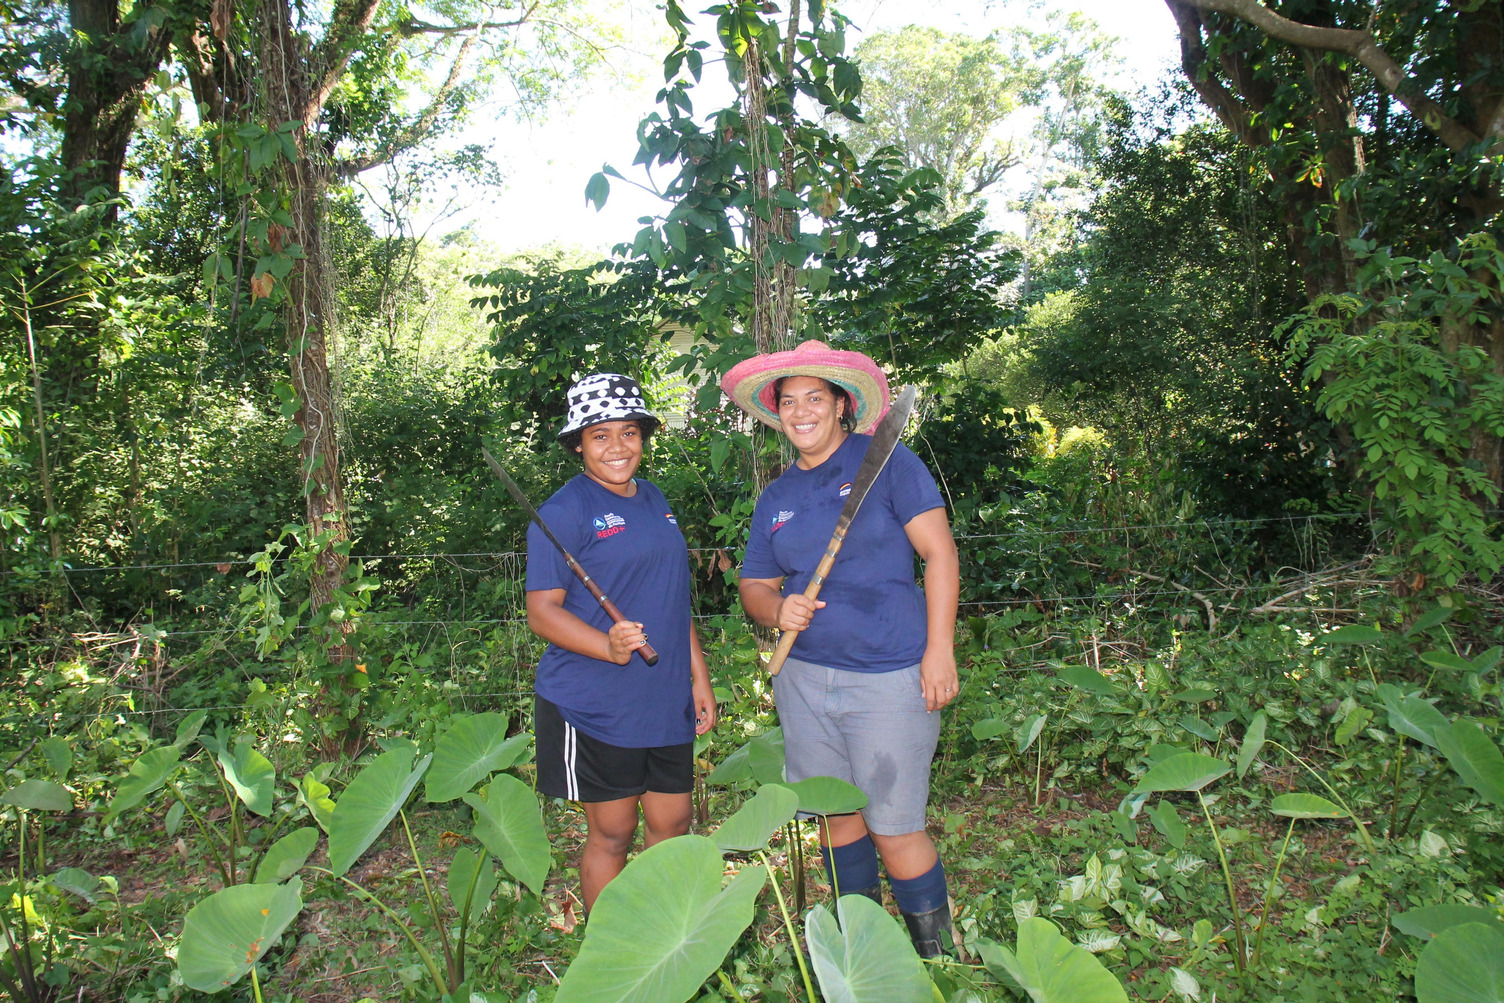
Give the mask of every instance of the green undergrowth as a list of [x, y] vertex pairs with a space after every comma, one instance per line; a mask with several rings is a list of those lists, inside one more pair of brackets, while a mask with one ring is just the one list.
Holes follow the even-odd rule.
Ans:
[[[1023, 606], [962, 624], [963, 693], [949, 710], [935, 769], [931, 826], [951, 880], [962, 959], [926, 967], [942, 1000], [1024, 1000], [988, 945], [1012, 945], [1040, 917], [1101, 962], [1131, 1000], [1316, 1001], [1415, 998], [1431, 906], [1474, 907], [1467, 916], [1500, 922], [1504, 868], [1504, 811], [1487, 749], [1499, 756], [1501, 626], [1494, 598], [1479, 589], [1406, 604], [1376, 584], [1313, 585], [1264, 612], [1222, 613], [1213, 632], [1194, 599], [1182, 615], [1146, 617], [1120, 602]], [[351, 749], [331, 755], [299, 729], [306, 713], [272, 686], [200, 725], [221, 730], [219, 767], [176, 731], [186, 766], [175, 782], [203, 819], [187, 818], [164, 787], [134, 811], [112, 810], [132, 763], [174, 742], [175, 717], [129, 713], [136, 699], [97, 659], [36, 665], [20, 678], [18, 717], [6, 746], [3, 872], [14, 896], [24, 867], [31, 938], [46, 930], [50, 954], [37, 953], [41, 999], [176, 1001], [255, 998], [246, 980], [212, 997], [184, 986], [176, 965], [186, 913], [225, 883], [208, 832], [234, 830], [232, 872], [244, 877], [273, 840], [271, 819], [286, 814], [286, 832], [316, 823], [317, 779], [335, 798], [386, 747], [427, 751], [475, 710], [501, 710], [508, 732], [528, 731], [526, 698], [510, 694], [487, 708], [450, 700], [442, 678], [418, 665], [374, 683], [373, 706], [394, 708]], [[382, 910], [329, 875], [322, 841], [301, 870], [303, 909], [254, 966], [264, 1000], [437, 1000], [424, 960]], [[584, 943], [575, 862], [585, 823], [577, 807], [544, 799], [540, 808], [553, 859], [539, 889], [503, 870], [495, 891], [467, 928], [468, 971], [489, 1000], [551, 1000]], [[712, 833], [775, 776], [753, 761], [778, 754], [771, 696], [752, 638], [728, 617], [707, 624], [722, 721], [701, 748], [696, 832]], [[778, 901], [768, 890], [697, 1000], [801, 1000], [809, 995]], [[456, 922], [446, 905], [435, 919], [403, 827], [392, 823], [348, 871], [426, 944]], [[470, 804], [412, 803], [404, 814], [429, 883], [442, 884], [457, 853], [479, 850]], [[829, 899], [810, 823], [771, 835], [767, 862], [794, 917]], [[249, 767], [235, 735], [261, 749], [276, 778], [276, 807], [257, 817], [240, 810], [224, 779]], [[67, 811], [22, 808], [29, 782], [66, 789]], [[1165, 780], [1178, 763], [1210, 764], [1192, 780]], [[760, 867], [753, 858], [731, 856], [729, 870]], [[525, 757], [511, 771], [525, 785], [532, 773]]]

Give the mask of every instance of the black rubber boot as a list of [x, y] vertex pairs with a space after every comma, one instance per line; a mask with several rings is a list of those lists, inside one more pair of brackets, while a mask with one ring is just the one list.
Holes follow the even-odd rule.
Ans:
[[947, 953], [946, 941], [941, 932], [950, 934], [950, 941], [954, 943], [954, 933], [952, 925], [949, 904], [924, 913], [903, 913], [903, 918], [915, 948], [921, 958], [935, 958]]
[[841, 890], [841, 895], [862, 895], [867, 897], [880, 906], [882, 905], [882, 888], [880, 880], [879, 882], [867, 887]]

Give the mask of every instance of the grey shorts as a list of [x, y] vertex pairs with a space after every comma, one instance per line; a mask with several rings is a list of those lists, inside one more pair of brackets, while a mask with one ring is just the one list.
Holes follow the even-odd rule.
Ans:
[[941, 713], [927, 711], [921, 688], [919, 665], [884, 673], [866, 673], [827, 668], [790, 657], [772, 683], [785, 743], [786, 775], [790, 783], [816, 776], [833, 776], [854, 784], [869, 797], [862, 815], [870, 832], [894, 837], [924, 830], [931, 766], [941, 724]]

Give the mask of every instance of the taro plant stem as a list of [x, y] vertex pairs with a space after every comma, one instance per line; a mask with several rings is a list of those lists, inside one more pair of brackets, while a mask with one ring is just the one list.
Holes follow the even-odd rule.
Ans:
[[1292, 817], [1289, 824], [1263, 903], [1257, 929], [1254, 947], [1250, 961], [1250, 967], [1257, 969], [1260, 963], [1262, 942], [1268, 915], [1279, 874], [1293, 831], [1296, 819]]
[[462, 971], [456, 976], [453, 951], [449, 942], [446, 927], [441, 915], [421, 858], [418, 852], [404, 811], [399, 810], [398, 814], [405, 832], [428, 904], [431, 918], [438, 933], [447, 968], [453, 981], [446, 989], [456, 988], [463, 979]]
[[1232, 911], [1236, 953], [1235, 958], [1236, 968], [1240, 975], [1245, 971], [1246, 949], [1242, 917], [1237, 901], [1235, 888], [1224, 848], [1217, 829], [1212, 819], [1208, 805], [1200, 791], [1197, 791], [1197, 797], [1212, 834], [1225, 880], [1230, 907]]
[[175, 782], [168, 781], [167, 786], [184, 806], [200, 832], [208, 846], [218, 868], [225, 886], [230, 886], [233, 882], [231, 873], [219, 851], [214, 834], [209, 830], [196, 810], [184, 796]]
[[775, 872], [767, 853], [764, 849], [759, 855], [769, 876], [770, 882], [784, 922], [802, 977], [808, 1000], [812, 1003], [817, 999], [799, 941]]
[[[406, 938], [426, 967], [434, 985], [440, 996], [449, 993], [434, 957], [417, 938], [408, 925], [389, 907], [374, 895], [355, 882], [341, 875], [338, 879], [385, 915]], [[333, 872], [325, 868], [312, 866], [308, 869], [334, 877]]]
[[1395, 759], [1391, 809], [1386, 830], [1386, 838], [1393, 839], [1396, 834], [1396, 826], [1399, 807], [1402, 773], [1405, 745], [1405, 736], [1401, 734], [1398, 738], [1398, 744]]
[[731, 980], [725, 973], [723, 969], [718, 968], [716, 973], [719, 981], [723, 989], [738, 1003], [747, 1003], [746, 999], [739, 991]]

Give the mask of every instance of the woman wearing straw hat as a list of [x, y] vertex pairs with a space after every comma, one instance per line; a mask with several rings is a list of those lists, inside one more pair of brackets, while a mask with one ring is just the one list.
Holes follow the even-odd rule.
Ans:
[[[939, 490], [922, 461], [901, 443], [868, 493], [816, 602], [802, 594], [823, 554], [870, 439], [866, 434], [888, 410], [887, 378], [869, 356], [809, 340], [792, 350], [756, 356], [732, 367], [721, 383], [730, 398], [751, 415], [782, 431], [800, 455], [764, 492], [756, 506], [738, 588], [746, 612], [763, 626], [800, 632], [783, 670], [773, 681], [790, 782], [824, 774], [851, 781], [869, 797], [862, 813], [830, 817], [820, 834], [827, 872], [842, 893], [862, 893], [880, 902], [879, 855], [916, 948], [925, 958], [939, 955], [951, 926], [945, 873], [925, 826], [931, 760], [938, 740], [941, 710], [959, 691], [953, 639], [959, 588], [958, 557]], [[924, 562], [924, 590], [913, 581], [914, 555]]]
[[[538, 788], [546, 794], [581, 802], [588, 825], [579, 869], [584, 905], [588, 913], [601, 889], [624, 868], [642, 812], [646, 846], [690, 830], [694, 737], [711, 729], [718, 714], [706, 663], [690, 618], [690, 577], [686, 544], [666, 499], [656, 485], [635, 476], [645, 444], [660, 422], [645, 409], [641, 388], [628, 377], [604, 372], [581, 379], [568, 392], [568, 419], [557, 436], [566, 449], [580, 455], [584, 469], [539, 507], [539, 514], [565, 546], [631, 620], [614, 623], [535, 524], [528, 529], [526, 594], [529, 628], [549, 643], [537, 667], [535, 707]], [[650, 638], [660, 657], [653, 667], [633, 653]]]

